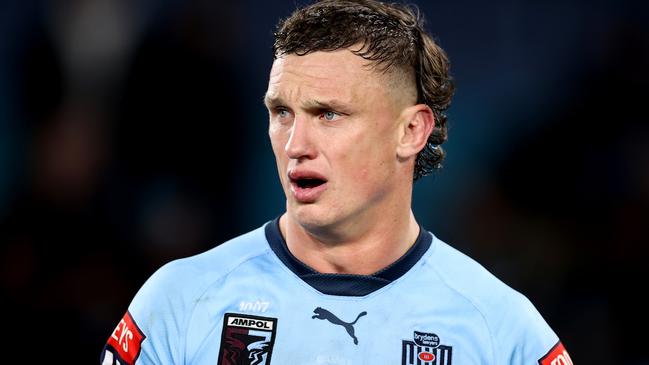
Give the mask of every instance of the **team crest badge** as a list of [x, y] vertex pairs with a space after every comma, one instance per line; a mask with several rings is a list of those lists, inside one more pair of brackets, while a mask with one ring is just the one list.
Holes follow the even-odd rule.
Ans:
[[402, 365], [452, 365], [452, 347], [441, 344], [439, 336], [433, 333], [429, 333], [414, 331], [413, 340], [402, 340]]
[[277, 322], [276, 318], [263, 317], [230, 313], [226, 313], [224, 317], [224, 321], [218, 358], [218, 365], [269, 365], [271, 360], [272, 351], [275, 338]]

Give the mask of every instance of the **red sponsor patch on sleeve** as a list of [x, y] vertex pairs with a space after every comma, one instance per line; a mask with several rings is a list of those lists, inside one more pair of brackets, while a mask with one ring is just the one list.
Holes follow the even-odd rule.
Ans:
[[561, 342], [559, 342], [551, 348], [546, 355], [537, 361], [541, 365], [574, 365], [568, 353]]
[[107, 347], [111, 347], [115, 352], [114, 354], [121, 360], [120, 363], [131, 365], [134, 364], [140, 353], [142, 342], [146, 337], [137, 325], [128, 311], [127, 311], [107, 341]]

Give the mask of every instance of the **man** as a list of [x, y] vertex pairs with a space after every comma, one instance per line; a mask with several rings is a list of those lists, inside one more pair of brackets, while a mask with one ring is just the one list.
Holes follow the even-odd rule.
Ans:
[[405, 364], [572, 364], [557, 337], [527, 299], [492, 276], [485, 269], [420, 227], [411, 211], [412, 181], [438, 168], [444, 156], [440, 146], [446, 138], [445, 112], [453, 92], [446, 55], [424, 31], [420, 21], [409, 8], [367, 0], [341, 1], [328, 0], [299, 9], [279, 25], [274, 46], [274, 56], [265, 103], [269, 111], [269, 133], [286, 199], [286, 214], [260, 228], [202, 254], [166, 264], [140, 290], [119, 325], [110, 336], [102, 358], [102, 364]]

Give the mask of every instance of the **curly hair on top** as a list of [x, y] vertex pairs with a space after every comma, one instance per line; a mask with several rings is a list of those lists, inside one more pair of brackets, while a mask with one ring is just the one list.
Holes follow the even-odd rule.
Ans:
[[440, 145], [447, 140], [447, 117], [444, 111], [449, 107], [455, 86], [449, 74], [449, 61], [446, 54], [424, 29], [424, 22], [417, 9], [408, 5], [382, 3], [374, 0], [323, 0], [299, 9], [278, 24], [273, 47], [274, 58], [287, 54], [305, 55], [317, 51], [333, 51], [361, 44], [360, 48], [351, 52], [374, 63], [381, 71], [401, 70], [415, 74], [418, 103], [424, 103], [430, 107], [435, 116], [435, 127], [425, 146], [418, 154], [415, 162], [414, 181], [440, 167], [446, 154]]

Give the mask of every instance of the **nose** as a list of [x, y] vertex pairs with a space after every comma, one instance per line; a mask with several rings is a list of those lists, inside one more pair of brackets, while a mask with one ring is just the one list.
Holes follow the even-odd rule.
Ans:
[[291, 129], [289, 138], [285, 146], [285, 150], [288, 157], [292, 159], [313, 159], [315, 156], [315, 151], [312, 138], [313, 131], [308, 119], [304, 118], [298, 118], [296, 117]]

